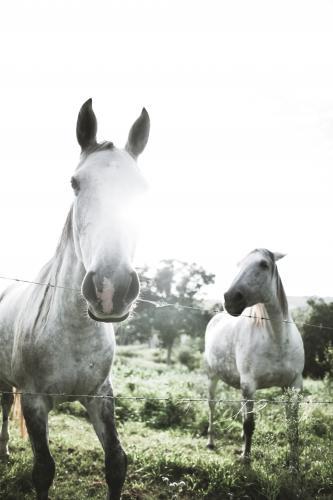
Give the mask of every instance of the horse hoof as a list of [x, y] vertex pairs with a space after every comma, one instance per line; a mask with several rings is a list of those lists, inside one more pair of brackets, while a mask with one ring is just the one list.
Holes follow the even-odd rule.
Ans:
[[206, 445], [207, 449], [212, 450], [216, 449], [215, 448], [215, 444], [211, 443], [209, 443]]

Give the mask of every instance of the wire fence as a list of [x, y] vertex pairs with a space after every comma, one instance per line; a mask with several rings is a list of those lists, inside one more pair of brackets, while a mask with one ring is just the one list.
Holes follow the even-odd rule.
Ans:
[[[258, 399], [220, 399], [198, 398], [176, 398], [168, 396], [164, 397], [131, 396], [119, 396], [95, 394], [76, 394], [48, 392], [15, 391], [16, 395], [34, 396], [68, 398], [74, 398], [78, 399], [83, 398], [101, 399], [122, 400], [149, 401], [171, 401], [180, 403], [203, 402], [208, 403], [210, 402], [224, 404], [243, 404], [249, 402], [264, 404], [274, 404], [272, 405], [280, 404], [285, 405], [289, 403], [291, 399], [266, 399], [262, 398]], [[333, 403], [331, 400], [320, 400], [304, 399], [300, 398], [299, 403], [304, 405], [319, 404], [328, 405]], [[9, 395], [14, 393], [13, 392], [0, 390], [0, 394], [5, 394]]]
[[[16, 395], [52, 397], [75, 399], [86, 398], [121, 400], [152, 401], [171, 401], [181, 403], [203, 402], [207, 403], [211, 402], [219, 404], [243, 404], [249, 402], [264, 404], [279, 404], [286, 405], [291, 400], [287, 399], [218, 399], [200, 398], [176, 398], [168, 396], [164, 397], [128, 396], [119, 396], [95, 394], [76, 394], [49, 392], [51, 393], [43, 392], [15, 391]], [[173, 307], [177, 309], [190, 309], [202, 312], [205, 309], [201, 308], [174, 303], [169, 303], [163, 300], [156, 301], [139, 298], [136, 301], [150, 304], [156, 308]], [[76, 292], [81, 293], [80, 289], [73, 288], [56, 284], [49, 283], [45, 283], [0, 275], [0, 279], [5, 280], [48, 287], [63, 289]], [[327, 405], [333, 404], [332, 400], [316, 400], [300, 398], [298, 403], [306, 405], [314, 404], [318, 405], [322, 404]], [[298, 324], [304, 326], [309, 326], [320, 329], [333, 330], [333, 327], [302, 322]], [[241, 316], [253, 319], [271, 321], [270, 317], [260, 317], [249, 314], [242, 314]], [[298, 325], [293, 320], [282, 320], [281, 322]], [[13, 392], [0, 390], [0, 395], [11, 394]], [[226, 314], [226, 311], [218, 311]]]

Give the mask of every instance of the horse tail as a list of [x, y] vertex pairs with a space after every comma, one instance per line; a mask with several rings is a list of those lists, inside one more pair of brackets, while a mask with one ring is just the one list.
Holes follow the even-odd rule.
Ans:
[[23, 414], [21, 402], [21, 394], [16, 391], [18, 390], [14, 389], [14, 402], [12, 412], [12, 416], [13, 420], [17, 421], [19, 425], [20, 432], [21, 438], [26, 439], [28, 435], [28, 434]]

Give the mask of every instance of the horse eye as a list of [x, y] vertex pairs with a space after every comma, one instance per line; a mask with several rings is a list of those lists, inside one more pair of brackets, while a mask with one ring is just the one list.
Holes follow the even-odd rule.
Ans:
[[268, 261], [262, 260], [261, 260], [259, 264], [261, 268], [266, 270], [267, 268], [268, 270], [269, 266], [267, 262]]
[[77, 195], [80, 188], [79, 181], [74, 177], [72, 177], [71, 180], [71, 185], [76, 195]]

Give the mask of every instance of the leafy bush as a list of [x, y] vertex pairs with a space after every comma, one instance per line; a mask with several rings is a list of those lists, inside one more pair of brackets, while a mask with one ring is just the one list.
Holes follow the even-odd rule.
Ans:
[[182, 364], [184, 365], [191, 371], [200, 367], [201, 356], [199, 353], [199, 356], [188, 348], [184, 347], [179, 351], [178, 356], [178, 361]]
[[88, 419], [89, 419], [87, 410], [86, 410], [82, 404], [77, 401], [73, 402], [67, 402], [63, 403], [58, 406], [55, 407], [54, 412], [58, 414], [62, 413], [78, 417], [82, 417]]
[[[305, 362], [304, 375], [322, 379], [328, 374], [332, 373], [332, 361], [330, 355], [330, 351], [333, 345], [333, 303], [327, 303], [323, 300], [312, 299], [308, 301], [309, 310], [305, 318], [305, 322], [299, 326], [302, 333], [305, 352]], [[322, 329], [319, 325], [323, 325]]]
[[138, 420], [138, 417], [135, 406], [133, 404], [132, 400], [120, 397], [116, 399], [115, 406], [115, 412], [117, 420], [121, 422], [123, 422], [129, 420]]
[[195, 420], [195, 414], [194, 407], [188, 403], [178, 401], [171, 397], [166, 400], [145, 400], [141, 410], [141, 418], [150, 427], [158, 429], [164, 429], [172, 427], [181, 427], [184, 429], [192, 427]]

